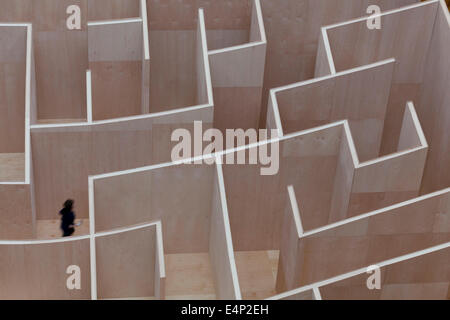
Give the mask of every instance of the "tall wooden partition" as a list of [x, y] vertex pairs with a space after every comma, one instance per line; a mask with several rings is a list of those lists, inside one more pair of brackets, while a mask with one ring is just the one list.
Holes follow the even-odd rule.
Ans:
[[149, 78], [149, 69], [144, 67], [145, 63], [144, 50], [143, 22], [139, 20], [119, 20], [95, 23], [91, 22], [88, 25], [89, 47], [89, 67], [92, 73], [92, 100], [93, 120], [102, 120], [137, 115], [141, 114], [147, 107], [143, 105], [143, 101], [148, 101], [149, 89], [142, 86], [143, 79]]
[[448, 242], [450, 238], [449, 226], [446, 222], [450, 213], [449, 208], [449, 189], [362, 215], [311, 231], [302, 233], [295, 229], [296, 221], [295, 210], [286, 210], [284, 220], [285, 232], [282, 237], [277, 287], [280, 292], [301, 286], [315, 283], [366, 266]]
[[395, 61], [391, 59], [385, 61], [312, 80], [279, 88], [273, 90], [276, 101], [270, 101], [272, 106], [277, 107], [280, 117], [283, 134], [287, 134], [311, 128], [340, 120], [348, 120], [355, 142], [359, 158], [362, 161], [378, 158], [386, 113], [386, 109], [389, 96]]
[[[447, 132], [443, 128], [448, 122], [448, 91], [445, 85], [448, 74], [449, 66], [444, 58], [444, 64], [436, 64], [448, 49], [445, 45], [450, 33], [448, 12], [443, 1], [433, 0], [402, 9], [383, 13], [381, 17], [382, 28], [373, 30], [367, 29], [367, 19], [360, 19], [332, 26], [326, 28], [333, 58], [337, 71], [359, 66], [382, 59], [392, 57], [396, 59], [396, 64], [388, 107], [381, 151], [384, 155], [395, 150], [400, 134], [400, 125], [405, 111], [401, 107], [407, 100], [416, 102], [417, 109], [430, 145], [430, 153], [424, 178], [423, 192], [430, 192], [448, 186], [450, 182], [449, 172], [437, 163], [444, 163], [448, 157], [448, 143], [444, 142]], [[422, 37], [415, 37], [419, 32]]]
[[261, 0], [262, 10], [268, 39], [267, 54], [264, 79], [264, 96], [261, 110], [261, 127], [264, 127], [267, 113], [267, 103], [270, 89], [313, 78], [315, 76], [316, 56], [318, 48], [318, 43], [322, 26], [340, 22], [367, 15], [367, 8], [371, 5], [377, 5], [384, 11], [393, 9], [418, 2], [420, 0], [365, 0], [361, 1], [345, 0], [336, 1], [322, 0], [287, 0], [281, 1]]
[[212, 84], [214, 93], [214, 102], [215, 106], [214, 117], [214, 126], [224, 132], [227, 129], [239, 128], [246, 129], [259, 127], [260, 110], [262, 93], [262, 89], [266, 51], [266, 41], [261, 9], [259, 0], [254, 0], [250, 30], [250, 43], [243, 45], [217, 50], [209, 51], [209, 56], [211, 67]]

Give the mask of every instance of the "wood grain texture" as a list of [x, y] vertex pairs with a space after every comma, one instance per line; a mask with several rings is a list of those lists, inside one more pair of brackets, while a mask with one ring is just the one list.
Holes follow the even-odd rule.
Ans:
[[142, 22], [121, 23], [100, 25], [92, 25], [88, 26], [89, 48], [89, 67], [92, 73], [92, 90], [93, 120], [102, 120], [142, 114], [143, 109], [142, 102], [148, 100], [149, 90], [143, 91], [143, 83], [144, 76], [143, 71], [143, 45]]
[[450, 49], [450, 17], [448, 13], [446, 15], [444, 5], [441, 1], [437, 15], [427, 59], [422, 88], [418, 97], [417, 110], [418, 115], [422, 123], [424, 131], [430, 145], [430, 150], [424, 175], [421, 193], [423, 194], [444, 188], [450, 185], [450, 175], [447, 164], [450, 163], [450, 144], [448, 130], [450, 123], [450, 94], [448, 89], [448, 85], [450, 81], [450, 62], [448, 58], [448, 52]]
[[[0, 298], [6, 299], [90, 299], [90, 276], [89, 239], [66, 242], [46, 244], [20, 245], [0, 245], [0, 250], [2, 258], [0, 261], [0, 281], [2, 284], [0, 291]], [[67, 267], [71, 265], [76, 265], [80, 267], [81, 273], [81, 290], [69, 290], [66, 285], [66, 281], [70, 275], [66, 273]]]
[[99, 299], [108, 298], [150, 297], [155, 295], [156, 237], [156, 226], [153, 225], [148, 227], [144, 228], [112, 235], [96, 237], [95, 241], [96, 247], [97, 287]]
[[[388, 154], [393, 152], [397, 146], [400, 132], [400, 125], [403, 118], [404, 111], [403, 107], [407, 101], [412, 101], [416, 99], [424, 78], [424, 72], [427, 67], [427, 56], [433, 32], [434, 23], [439, 3], [434, 2], [427, 5], [382, 16], [382, 28], [373, 30], [368, 29], [366, 20], [326, 29], [337, 72], [392, 57], [396, 59], [396, 67], [393, 76], [391, 94], [389, 99], [381, 149], [381, 154]], [[422, 37], [415, 37], [419, 32]]]
[[[297, 240], [298, 244], [297, 258], [296, 262], [298, 267], [294, 267], [295, 275], [283, 284], [288, 289], [292, 289], [329, 278], [386, 260], [448, 242], [450, 238], [448, 227], [435, 229], [443, 217], [449, 214], [448, 208], [442, 206], [443, 203], [448, 203], [449, 192], [437, 196], [431, 197], [395, 208], [383, 210], [382, 212], [347, 223], [306, 235]], [[280, 266], [285, 269], [283, 262], [284, 253], [281, 253]], [[290, 250], [286, 248], [280, 250]]]
[[368, 290], [366, 283], [369, 274], [362, 274], [354, 277], [321, 287], [321, 294], [324, 299], [343, 300], [434, 300], [448, 300], [448, 292], [450, 281], [450, 269], [447, 262], [450, 258], [450, 249], [445, 249], [404, 261], [388, 265], [381, 268], [381, 290]]
[[346, 0], [339, 1], [319, 0], [286, 0], [282, 1], [262, 0], [261, 2], [268, 43], [264, 82], [264, 92], [261, 116], [261, 127], [265, 126], [268, 96], [269, 89], [313, 78], [314, 76], [320, 28], [324, 26], [364, 16], [369, 5], [376, 4], [384, 11], [400, 7], [417, 2], [419, 0], [369, 0], [360, 1]]
[[10, 26], [0, 26], [0, 61], [0, 111], [3, 116], [0, 119], [0, 153], [23, 153], [25, 149], [25, 97], [26, 49], [27, 31], [26, 27]]
[[108, 178], [95, 181], [95, 202], [96, 230], [107, 230], [118, 227], [156, 220], [162, 220], [165, 254], [203, 253], [209, 252], [212, 205], [212, 197], [214, 173], [214, 167], [206, 165], [182, 165]]
[[59, 210], [62, 203], [66, 198], [75, 199], [77, 214], [80, 218], [88, 218], [88, 176], [145, 166], [157, 163], [170, 162], [172, 148], [179, 142], [171, 142], [171, 135], [174, 129], [181, 128], [193, 130], [193, 124], [195, 120], [203, 121], [204, 128], [207, 129], [207, 125], [212, 123], [212, 108], [205, 108], [196, 110], [183, 111], [169, 115], [102, 124], [84, 125], [69, 127], [32, 129], [31, 133], [34, 173], [34, 179], [36, 186], [36, 206], [38, 219], [53, 219]]
[[342, 74], [312, 82], [300, 83], [294, 87], [285, 90], [281, 89], [276, 94], [277, 102], [284, 134], [288, 134], [341, 120], [348, 120], [355, 142], [358, 155], [361, 161], [377, 158], [379, 154], [391, 84], [395, 63], [386, 61], [382, 64], [364, 68], [353, 72]]

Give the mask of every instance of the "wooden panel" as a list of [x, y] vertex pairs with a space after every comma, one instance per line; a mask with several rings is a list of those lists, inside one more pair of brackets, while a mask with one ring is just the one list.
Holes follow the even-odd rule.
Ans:
[[142, 92], [143, 45], [142, 22], [129, 22], [125, 23], [121, 23], [97, 25], [89, 25], [88, 29], [89, 43], [89, 67], [92, 72], [92, 88], [93, 120], [102, 120], [129, 116], [141, 114], [142, 108], [143, 95], [148, 95], [150, 91]]
[[88, 176], [93, 175], [140, 167], [157, 163], [170, 162], [172, 149], [178, 142], [171, 142], [171, 135], [174, 129], [183, 128], [193, 131], [193, 121], [198, 120], [202, 121], [205, 128], [212, 122], [212, 108], [201, 109], [179, 112], [169, 115], [124, 121], [67, 127], [32, 129], [32, 143], [34, 175], [36, 186], [36, 206], [38, 219], [53, 219], [60, 209], [61, 204], [66, 198], [75, 199], [77, 215], [81, 218], [88, 218]]
[[[65, 242], [59, 242], [43, 244], [6, 245], [4, 244], [0, 245], [0, 283], [2, 283], [0, 291], [0, 297], [3, 299], [90, 299], [90, 276], [89, 239], [80, 240]], [[66, 273], [67, 268], [72, 265], [80, 266], [81, 276], [81, 290], [69, 290], [65, 284], [70, 275]]]
[[328, 222], [331, 223], [345, 219], [347, 216], [354, 180], [355, 171], [356, 169], [354, 159], [351, 152], [349, 139], [341, 139], [341, 142], [339, 156], [334, 183], [333, 191]]
[[417, 112], [420, 119], [426, 136], [430, 145], [430, 150], [424, 175], [422, 189], [423, 194], [444, 188], [450, 185], [450, 171], [447, 169], [450, 162], [450, 145], [448, 131], [450, 124], [450, 92], [447, 87], [450, 81], [450, 59], [447, 59], [450, 48], [450, 16], [445, 10], [445, 6], [441, 1], [441, 6], [438, 11], [426, 65], [422, 87], [419, 95], [417, 107]]
[[0, 239], [31, 239], [33, 236], [33, 229], [34, 223], [32, 214], [31, 199], [30, 185], [0, 185]]
[[26, 52], [27, 29], [24, 27], [0, 26], [0, 33], [0, 111], [3, 116], [0, 119], [0, 153], [23, 153], [25, 149], [25, 96]]
[[249, 29], [252, 9], [252, 0], [165, 0], [163, 5], [160, 0], [147, 0], [149, 26], [151, 30], [195, 30], [197, 26], [198, 9], [202, 7], [205, 8], [206, 25], [207, 29], [232, 30], [238, 30]]
[[[209, 232], [209, 254], [215, 281], [216, 293], [217, 299], [224, 300], [234, 300], [238, 298], [236, 294], [240, 289], [235, 287], [233, 279], [233, 273], [235, 273], [234, 277], [237, 277], [234, 256], [234, 251], [231, 252], [232, 256], [230, 256], [228, 246], [232, 244], [231, 234], [229, 228], [229, 224], [228, 217], [225, 220], [225, 214], [227, 217], [229, 212], [224, 212], [223, 207], [224, 205], [226, 208], [226, 203], [222, 203], [221, 198], [226, 196], [220, 194], [224, 192], [219, 185], [220, 183], [217, 174], [214, 179], [214, 183], [212, 197], [212, 201], [211, 226]], [[234, 266], [234, 271], [232, 268], [232, 263]]]
[[[415, 92], [419, 92], [427, 62], [426, 59], [432, 35], [438, 4], [436, 2], [390, 14], [384, 15], [381, 20], [382, 28], [373, 30], [367, 29], [367, 21], [365, 20], [327, 29], [331, 49], [337, 72], [392, 57], [396, 58], [396, 68], [394, 72], [391, 94], [388, 105], [381, 152], [387, 154], [395, 151], [399, 138], [401, 123], [404, 111], [403, 107], [407, 101], [415, 99]], [[419, 32], [422, 37], [416, 37]]]
[[98, 296], [99, 299], [106, 298], [150, 297], [155, 295], [156, 237], [156, 225], [148, 227], [126, 232], [106, 236], [96, 237], [95, 241], [96, 247], [97, 284]]
[[293, 88], [281, 89], [276, 94], [284, 134], [295, 132], [340, 120], [348, 120], [354, 137], [359, 159], [363, 161], [378, 157], [382, 136], [394, 65], [392, 59], [378, 64], [320, 80], [310, 82], [300, 83]]
[[88, 0], [88, 7], [89, 21], [119, 19], [139, 17], [139, 6], [140, 0]]
[[450, 256], [450, 249], [443, 249], [438, 251], [410, 259], [385, 266], [381, 268], [381, 290], [369, 290], [365, 284], [370, 274], [363, 274], [330, 284], [320, 288], [323, 299], [354, 300], [366, 299], [397, 300], [415, 300], [434, 299], [447, 300], [450, 280], [450, 270], [448, 263]]
[[[338, 125], [325, 129], [319, 129], [311, 133], [297, 136], [280, 142], [279, 148], [279, 174], [262, 176], [260, 170], [262, 165], [239, 165], [224, 164], [224, 176], [231, 227], [235, 249], [241, 251], [278, 250], [281, 233], [282, 217], [286, 204], [285, 199], [288, 185], [294, 185], [301, 212], [305, 229], [315, 228], [327, 223], [338, 157], [342, 127]], [[269, 156], [271, 151], [278, 153], [273, 146], [269, 146]]]
[[441, 210], [440, 204], [443, 199], [448, 202], [449, 192], [424, 199], [392, 209], [387, 209], [372, 215], [368, 215], [358, 220], [330, 227], [326, 229], [306, 235], [299, 239], [299, 257], [294, 285], [287, 288], [290, 289], [323, 280], [379, 262], [424, 249], [447, 242], [450, 238], [449, 228], [436, 230], [434, 225], [442, 219], [442, 215], [448, 216], [450, 212]]
[[[87, 0], [33, 0], [31, 4], [33, 8], [33, 33], [35, 56], [37, 92], [38, 118], [43, 119], [68, 118], [86, 118], [86, 88], [85, 73], [88, 68], [87, 6]], [[68, 30], [66, 24], [67, 15], [66, 10], [69, 5], [78, 5], [81, 9], [81, 30]]]
[[184, 165], [164, 168], [127, 175], [112, 177], [95, 181], [95, 204], [96, 230], [106, 230], [118, 227], [156, 220], [162, 220], [165, 254], [179, 253], [209, 252], [209, 237], [211, 210], [211, 203], [214, 167], [205, 165]]
[[366, 15], [368, 6], [374, 4], [379, 5], [382, 11], [388, 10], [417, 2], [419, 0], [364, 0], [360, 1], [348, 0], [335, 1], [323, 0], [285, 0], [281, 1], [263, 0], [261, 2], [268, 43], [264, 82], [264, 95], [261, 116], [261, 128], [265, 125], [268, 96], [269, 89], [313, 78], [314, 76], [320, 28], [324, 26], [360, 17]]
[[410, 199], [418, 196], [427, 154], [427, 147], [404, 155], [388, 159], [365, 166], [361, 166], [357, 168], [354, 176], [349, 208], [348, 217], [384, 207], [392, 204]]

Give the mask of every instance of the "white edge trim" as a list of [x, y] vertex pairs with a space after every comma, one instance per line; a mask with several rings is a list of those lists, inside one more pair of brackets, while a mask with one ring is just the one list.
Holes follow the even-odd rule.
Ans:
[[295, 193], [294, 188], [291, 184], [287, 187], [291, 208], [291, 213], [292, 213], [297, 232], [299, 239], [303, 234], [304, 232], [301, 220], [300, 210], [299, 212], [298, 204]]
[[323, 26], [321, 29], [322, 34], [322, 38], [324, 42], [325, 49], [327, 58], [328, 61], [331, 74], [331, 75], [335, 75], [336, 74], [336, 70], [332, 53], [326, 29]]
[[32, 24], [28, 24], [27, 27], [26, 67], [26, 73], [25, 96], [25, 160], [25, 184], [30, 184], [31, 180], [31, 136], [30, 132], [31, 120], [31, 96], [32, 92], [31, 90], [32, 72], [31, 68], [32, 64], [33, 45], [32, 36]]
[[156, 224], [156, 229], [157, 243], [156, 241], [157, 248], [159, 268], [160, 273], [160, 277], [161, 279], [166, 277], [165, 265], [164, 250], [163, 242], [162, 229], [162, 223], [163, 222], [159, 221]]
[[260, 0], [254, 0], [258, 21], [259, 26], [260, 30], [260, 35], [262, 44], [263, 43], [267, 43], [265, 28], [262, 11]]
[[422, 147], [428, 147], [428, 144], [424, 133], [419, 119], [416, 112], [414, 105], [412, 101], [408, 101], [407, 104], [407, 105], [415, 126], [417, 134], [421, 143]]
[[216, 163], [217, 173], [221, 203], [224, 221], [227, 248], [229, 259], [231, 271], [233, 282], [234, 293], [237, 300], [242, 300], [242, 298], [238, 276], [233, 246], [232, 237], [229, 219], [228, 208], [227, 204], [225, 187], [221, 163], [220, 158], [216, 157]]
[[203, 52], [202, 52], [204, 63], [204, 68], [206, 83], [208, 98], [208, 105], [213, 106], [214, 104], [212, 84], [211, 73], [210, 68], [207, 39], [206, 32], [206, 28], [203, 8], [200, 8], [198, 11], [200, 32], [202, 44], [202, 48]]

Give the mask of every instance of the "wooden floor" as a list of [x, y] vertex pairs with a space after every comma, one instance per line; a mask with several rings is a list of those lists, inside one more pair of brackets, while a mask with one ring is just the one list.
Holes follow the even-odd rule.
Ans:
[[194, 254], [171, 254], [165, 255], [166, 277], [166, 300], [183, 300], [187, 299], [192, 300], [212, 300], [216, 299], [214, 280], [209, 255], [208, 253], [196, 253]]
[[[62, 237], [62, 232], [60, 228], [60, 223], [61, 223], [60, 219], [55, 219], [53, 220], [37, 220], [37, 239], [53, 239]], [[75, 236], [85, 235], [89, 234], [89, 219], [77, 219], [76, 222], [82, 221], [81, 225], [75, 228], [75, 233], [72, 235]]]
[[0, 153], [0, 182], [25, 182], [25, 153]]
[[278, 294], [275, 290], [278, 266], [279, 251], [255, 251], [253, 252], [235, 252], [235, 258], [242, 298], [245, 299], [255, 300], [264, 299]]
[[[213, 274], [211, 268], [209, 254], [205, 253], [197, 254], [173, 254], [165, 255], [166, 271], [166, 300], [181, 300], [185, 299], [200, 300], [211, 300], [216, 299]], [[241, 291], [243, 299], [262, 299], [267, 298], [276, 294], [275, 287], [278, 265], [279, 251], [256, 251], [254, 252], [235, 252], [235, 258]]]

